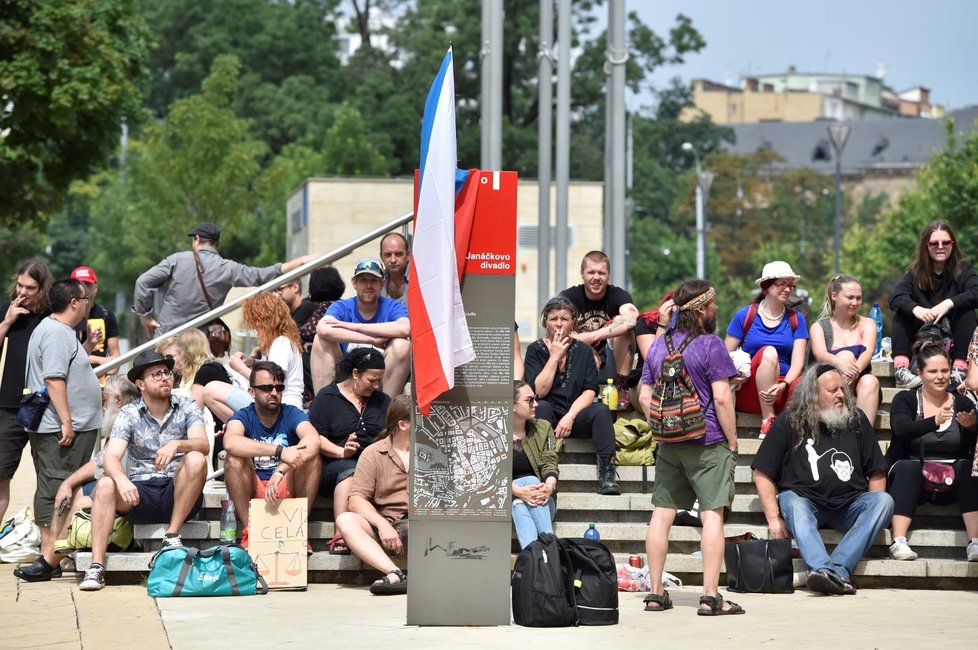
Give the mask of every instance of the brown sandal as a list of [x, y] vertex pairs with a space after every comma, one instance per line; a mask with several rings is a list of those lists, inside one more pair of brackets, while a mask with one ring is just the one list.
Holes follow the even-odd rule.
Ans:
[[[662, 596], [651, 592], [644, 598], [645, 608], [645, 612], [658, 612], [667, 610], [673, 608], [673, 604], [669, 595], [668, 591], [664, 589]], [[652, 607], [651, 604], [657, 604], [659, 607]]]
[[[723, 597], [719, 593], [713, 597], [704, 595], [699, 600], [700, 607], [696, 610], [699, 616], [710, 616], [731, 615], [744, 614], [745, 610], [736, 603], [729, 601], [724, 601]], [[705, 604], [711, 608], [707, 611], [701, 607]], [[730, 605], [730, 608], [726, 610], [723, 609], [725, 603]]]

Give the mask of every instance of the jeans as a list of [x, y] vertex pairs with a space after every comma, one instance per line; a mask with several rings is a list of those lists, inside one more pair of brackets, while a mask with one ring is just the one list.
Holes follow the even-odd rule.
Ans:
[[[812, 571], [829, 570], [844, 580], [850, 580], [857, 564], [882, 530], [890, 521], [893, 511], [893, 500], [887, 492], [865, 492], [846, 508], [833, 510], [821, 507], [789, 490], [779, 493], [778, 500], [782, 515], [799, 548], [802, 558]], [[830, 556], [817, 530], [825, 525], [845, 534]]]
[[[553, 533], [552, 521], [556, 510], [556, 503], [551, 495], [545, 505], [539, 506], [530, 505], [518, 500], [512, 501], [512, 517], [520, 547], [524, 548], [538, 538], [539, 533]], [[523, 487], [542, 483], [536, 476], [527, 476], [513, 480], [514, 485]]]

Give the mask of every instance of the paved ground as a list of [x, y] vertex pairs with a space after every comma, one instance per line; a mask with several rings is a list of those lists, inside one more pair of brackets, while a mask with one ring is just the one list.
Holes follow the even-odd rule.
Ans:
[[[712, 619], [695, 616], [699, 590], [693, 586], [672, 593], [677, 608], [665, 613], [643, 613], [642, 594], [620, 594], [621, 622], [613, 627], [534, 629], [511, 626], [484, 628], [462, 627], [409, 627], [405, 625], [406, 597], [372, 597], [365, 588], [313, 584], [306, 592], [282, 592], [256, 597], [200, 599], [150, 599], [142, 586], [110, 586], [97, 593], [79, 592], [74, 576], [31, 585], [14, 579], [12, 565], [0, 565], [0, 648], [111, 648], [236, 649], [323, 645], [350, 648], [386, 645], [397, 648], [446, 647], [512, 648], [532, 642], [535, 647], [634, 647], [641, 646], [708, 648], [822, 648], [834, 646], [844, 650], [882, 648], [974, 648], [978, 632], [978, 592], [865, 589], [851, 597], [822, 597], [801, 590], [792, 595], [733, 595], [747, 610], [747, 615]], [[28, 503], [34, 486], [28, 456], [12, 488], [12, 511]]]

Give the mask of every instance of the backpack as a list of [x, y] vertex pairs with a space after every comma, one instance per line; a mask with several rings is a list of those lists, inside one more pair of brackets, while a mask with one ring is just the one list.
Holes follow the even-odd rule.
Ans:
[[591, 540], [562, 538], [557, 540], [560, 547], [565, 551], [571, 568], [574, 590], [574, 599], [573, 603], [576, 608], [579, 625], [614, 625], [619, 622], [618, 599], [618, 583], [617, 568], [614, 558], [608, 549], [600, 542]]
[[656, 444], [653, 440], [649, 425], [644, 419], [636, 418], [629, 420], [619, 418], [614, 424], [616, 442], [615, 465], [620, 466], [649, 466], [654, 465], [655, 461], [654, 455]]
[[26, 507], [4, 522], [0, 528], [0, 562], [9, 563], [32, 562], [41, 555], [40, 546], [40, 531], [34, 520], [33, 511], [31, 507]]
[[671, 333], [667, 332], [664, 337], [668, 354], [662, 361], [659, 374], [652, 386], [649, 410], [649, 423], [653, 437], [658, 442], [672, 443], [701, 438], [706, 434], [705, 415], [696, 390], [687, 372], [682, 354], [689, 344], [697, 336], [691, 335], [685, 339], [678, 349], [674, 348]]
[[[56, 552], [63, 553], [69, 553], [75, 550], [86, 550], [91, 549], [92, 535], [92, 525], [91, 508], [85, 508], [74, 513], [67, 529], [66, 539], [55, 541]], [[132, 544], [134, 537], [134, 528], [132, 523], [120, 516], [116, 516], [110, 536], [107, 550], [114, 552], [127, 551]]]
[[552, 533], [541, 533], [538, 538], [521, 551], [517, 557], [511, 580], [513, 619], [519, 625], [533, 627], [554, 627], [573, 626], [578, 624], [578, 614], [574, 604], [574, 591], [568, 556]]

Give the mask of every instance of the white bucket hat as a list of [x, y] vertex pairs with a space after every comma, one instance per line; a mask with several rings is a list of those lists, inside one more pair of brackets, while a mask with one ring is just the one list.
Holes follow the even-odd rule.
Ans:
[[790, 278], [796, 281], [802, 276], [795, 274], [789, 264], [783, 261], [774, 261], [764, 265], [762, 272], [761, 277], [755, 280], [755, 283], [760, 286], [764, 281], [773, 279]]

